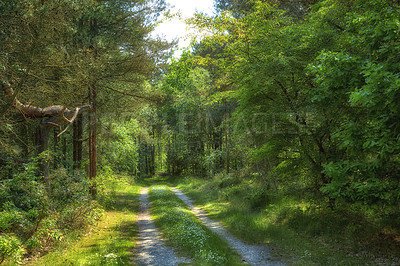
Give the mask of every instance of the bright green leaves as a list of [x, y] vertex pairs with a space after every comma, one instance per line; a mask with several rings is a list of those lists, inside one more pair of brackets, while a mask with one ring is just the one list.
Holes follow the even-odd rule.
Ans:
[[347, 27], [350, 33], [354, 33], [351, 44], [361, 49], [359, 52], [370, 50], [373, 57], [378, 56], [381, 60], [384, 58], [389, 58], [394, 56], [393, 52], [399, 52], [399, 46], [398, 41], [400, 37], [400, 27], [398, 6], [390, 4], [390, 1], [366, 1], [360, 5], [357, 11], [348, 15], [348, 20]]
[[316, 59], [313, 63], [309, 65], [308, 69], [315, 77], [315, 81], [318, 87], [312, 88], [309, 91], [313, 101], [331, 105], [344, 105], [348, 100], [347, 93], [349, 89], [357, 88], [362, 84], [360, 80], [362, 80], [361, 75], [361, 71], [360, 60], [356, 57], [340, 52], [323, 51]]
[[348, 48], [340, 52], [330, 51], [322, 51], [314, 63], [310, 64], [308, 69], [315, 77], [316, 86], [309, 91], [314, 103], [321, 104], [323, 109], [333, 111], [333, 115], [343, 121], [332, 134], [333, 139], [337, 141], [338, 147], [344, 152], [344, 156], [324, 165], [324, 172], [332, 181], [321, 190], [334, 198], [342, 198], [353, 202], [357, 201], [366, 203], [375, 202], [392, 202], [393, 197], [399, 193], [400, 189], [396, 183], [398, 167], [398, 155], [400, 151], [399, 138], [400, 133], [399, 112], [400, 66], [397, 59], [400, 54], [399, 36], [399, 18], [400, 12], [396, 4], [391, 5], [389, 1], [365, 1], [346, 15], [347, 22], [345, 31], [348, 36], [347, 41], [343, 46]]
[[383, 202], [393, 204], [398, 200], [400, 194], [395, 184], [381, 178], [373, 177], [370, 173], [377, 170], [373, 164], [366, 164], [362, 161], [342, 161], [335, 163], [332, 162], [325, 166], [324, 172], [331, 177], [331, 182], [321, 189], [322, 192], [327, 194], [332, 198], [344, 200], [354, 203], [356, 202], [366, 204], [378, 206]]
[[[395, 195], [400, 189], [396, 183], [400, 160], [400, 104], [400, 64], [398, 60], [400, 53], [400, 12], [397, 4], [392, 1], [363, 1], [327, 0], [316, 3], [304, 16], [298, 17], [261, 1], [252, 2], [252, 7], [239, 15], [223, 11], [215, 17], [200, 15], [191, 20], [192, 24], [210, 33], [196, 46], [195, 57], [185, 53], [180, 60], [173, 63], [162, 87], [171, 100], [167, 110], [169, 125], [183, 128], [201, 124], [200, 119], [180, 120], [176, 118], [181, 114], [199, 114], [211, 107], [217, 108], [226, 99], [236, 102], [235, 112], [226, 119], [227, 112], [218, 112], [223, 119], [215, 119], [218, 129], [205, 132], [210, 135], [215, 134], [221, 139], [221, 130], [228, 124], [235, 124], [225, 133], [238, 144], [242, 158], [251, 159], [248, 167], [253, 171], [279, 176], [282, 186], [301, 180], [303, 186], [322, 191], [330, 198], [366, 203], [373, 202], [389, 202], [390, 195]], [[173, 143], [179, 143], [173, 152], [180, 164], [187, 158], [200, 163], [199, 157], [206, 156], [207, 168], [222, 155], [221, 143], [211, 143], [212, 149], [191, 149], [189, 143], [195, 139], [183, 134], [175, 134]], [[214, 117], [218, 117], [217, 110]]]
[[132, 174], [137, 172], [139, 162], [138, 154], [138, 150], [139, 146], [137, 140], [139, 133], [139, 125], [138, 121], [132, 119], [127, 121], [112, 124], [114, 141], [113, 139], [108, 145], [104, 145], [104, 148], [107, 154], [106, 158], [107, 158], [109, 164], [112, 165], [113, 170], [130, 173]]
[[9, 261], [9, 262], [18, 264], [21, 263], [23, 256], [26, 252], [22, 245], [21, 241], [18, 238], [11, 234], [3, 234], [5, 235], [0, 235], [0, 264], [5, 260]]
[[165, 77], [162, 82], [161, 87], [165, 94], [169, 95], [177, 93], [185, 90], [185, 88], [190, 84], [189, 78], [189, 74], [192, 69], [194, 64], [193, 62], [193, 58], [188, 52], [184, 52], [179, 60], [173, 60], [169, 69], [169, 73]]

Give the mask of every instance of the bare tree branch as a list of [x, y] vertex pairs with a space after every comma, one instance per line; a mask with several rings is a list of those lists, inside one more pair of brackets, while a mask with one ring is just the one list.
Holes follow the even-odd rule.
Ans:
[[80, 112], [86, 111], [91, 109], [91, 105], [88, 105], [77, 107], [71, 110], [64, 106], [56, 105], [44, 108], [37, 107], [30, 104], [23, 104], [17, 99], [15, 94], [13, 90], [8, 82], [5, 82], [1, 85], [4, 91], [5, 95], [11, 102], [11, 106], [25, 116], [25, 117], [34, 119], [39, 118], [49, 118], [41, 122], [41, 124], [50, 127], [55, 127], [61, 129], [60, 123], [63, 122], [69, 123], [68, 124], [65, 129], [57, 135], [59, 136], [65, 132], [78, 116]]

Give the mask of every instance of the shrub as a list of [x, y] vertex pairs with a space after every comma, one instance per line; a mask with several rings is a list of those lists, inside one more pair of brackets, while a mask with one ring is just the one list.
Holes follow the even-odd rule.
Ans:
[[17, 261], [25, 252], [21, 246], [21, 242], [25, 245], [29, 253], [47, 249], [62, 241], [67, 230], [79, 230], [96, 221], [100, 216], [102, 211], [97, 203], [91, 199], [89, 192], [90, 182], [83, 173], [76, 172], [70, 173], [65, 169], [58, 169], [46, 178], [46, 186], [43, 179], [37, 175], [37, 165], [34, 161], [25, 165], [23, 169], [14, 175], [12, 179], [0, 180], [0, 233], [1, 237], [0, 246], [0, 260]]
[[0, 210], [4, 209], [6, 204], [7, 205], [11, 203], [18, 209], [27, 212], [33, 210], [37, 210], [46, 211], [48, 202], [47, 195], [44, 185], [40, 182], [40, 178], [36, 176], [37, 170], [36, 163], [32, 162], [25, 165], [24, 171], [19, 172], [18, 174], [14, 175], [12, 179], [2, 180], [2, 186], [0, 186]]
[[93, 224], [97, 219], [101, 217], [102, 211], [99, 205], [96, 201], [85, 201], [87, 202], [76, 203], [72, 205], [65, 206], [64, 210], [59, 214], [58, 227], [66, 229], [70, 229], [75, 230], [83, 228], [90, 224]]
[[5, 260], [17, 263], [19, 263], [25, 253], [25, 249], [22, 247], [22, 243], [21, 242], [17, 237], [12, 234], [6, 234], [4, 235], [0, 235], [0, 264]]
[[218, 186], [221, 188], [229, 187], [232, 186], [240, 184], [241, 182], [240, 178], [233, 176], [235, 175], [230, 174], [226, 174], [220, 173], [222, 174], [217, 174], [215, 177], [219, 182]]
[[90, 186], [90, 182], [83, 172], [78, 172], [68, 173], [66, 169], [61, 168], [56, 170], [48, 177], [49, 185], [49, 197], [50, 197], [55, 209], [61, 209], [65, 206], [77, 202], [84, 202], [88, 201], [90, 197], [88, 192]]
[[22, 224], [23, 222], [23, 214], [19, 211], [15, 209], [8, 209], [7, 207], [7, 209], [0, 212], [0, 232], [6, 232], [12, 230], [15, 225]]
[[253, 188], [249, 190], [245, 197], [249, 201], [251, 210], [259, 210], [266, 206], [267, 204], [271, 203], [271, 198], [270, 191], [269, 193], [266, 189], [258, 188]]

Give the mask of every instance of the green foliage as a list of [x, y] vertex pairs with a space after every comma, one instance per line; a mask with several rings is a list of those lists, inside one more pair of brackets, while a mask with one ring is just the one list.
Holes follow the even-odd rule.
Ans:
[[367, 204], [388, 204], [392, 206], [399, 198], [400, 189], [397, 180], [399, 146], [398, 141], [399, 130], [398, 119], [398, 106], [399, 64], [394, 58], [399, 52], [398, 18], [399, 14], [397, 5], [386, 1], [361, 1], [356, 5], [357, 9], [347, 15], [346, 20], [346, 29], [348, 33], [347, 44], [348, 49], [341, 52], [323, 51], [310, 68], [311, 72], [316, 76], [315, 80], [317, 87], [311, 90], [313, 101], [324, 106], [324, 110], [336, 110], [340, 107], [340, 111], [333, 115], [342, 121], [335, 130], [331, 133], [344, 155], [325, 164], [324, 171], [331, 179], [331, 183], [327, 185], [321, 190], [334, 198], [343, 199], [353, 202], [363, 202]]
[[109, 210], [113, 208], [117, 204], [116, 200], [116, 192], [122, 188], [120, 187], [131, 186], [135, 182], [136, 178], [132, 175], [126, 173], [114, 172], [110, 166], [104, 165], [97, 179], [97, 187], [98, 191], [97, 200], [104, 209]]
[[37, 165], [36, 161], [25, 165], [25, 170], [15, 176], [11, 179], [2, 180], [0, 190], [0, 211], [9, 213], [2, 219], [2, 232], [12, 232], [16, 230], [24, 228], [25, 232], [30, 230], [35, 226], [35, 222], [45, 216], [48, 212], [49, 207], [47, 194], [44, 186], [36, 175]]
[[260, 186], [260, 180], [248, 177], [236, 178], [235, 184], [221, 188], [219, 184], [226, 179], [231, 180], [231, 176], [220, 175], [212, 179], [203, 179], [188, 177], [175, 179], [175, 184], [194, 200], [197, 206], [208, 212], [209, 217], [222, 221], [227, 228], [236, 235], [251, 243], [267, 243], [274, 247], [275, 254], [284, 255], [286, 264], [303, 265], [319, 264], [330, 265], [357, 265], [373, 263], [392, 263], [398, 260], [398, 244], [395, 240], [382, 239], [382, 235], [386, 238], [390, 238], [396, 235], [386, 231], [380, 231], [388, 225], [379, 224], [376, 211], [371, 212], [371, 208], [360, 205], [348, 204], [344, 202], [334, 210], [330, 209], [326, 204], [319, 201], [303, 199], [305, 191], [294, 193], [290, 191], [286, 192], [268, 191]]
[[11, 234], [3, 234], [5, 235], [0, 235], [0, 264], [5, 260], [10, 261], [8, 262], [20, 263], [22, 258], [25, 253], [25, 250], [22, 246], [22, 244], [20, 240], [15, 236]]
[[133, 183], [131, 177], [126, 177], [118, 179], [118, 175], [108, 175], [109, 179], [103, 176], [103, 181], [106, 182], [104, 189], [114, 191], [109, 202], [110, 204], [102, 217], [90, 229], [90, 234], [87, 230], [78, 240], [76, 235], [64, 235], [66, 243], [52, 252], [34, 260], [33, 265], [62, 265], [67, 263], [71, 265], [128, 265], [132, 264], [132, 252], [135, 248], [136, 242], [131, 240], [137, 238], [137, 228], [135, 222], [139, 203], [138, 198], [140, 186]]
[[29, 253], [37, 252], [51, 248], [58, 244], [64, 240], [64, 236], [69, 231], [73, 231], [80, 230], [93, 223], [101, 216], [101, 209], [97, 203], [92, 201], [89, 192], [89, 182], [85, 176], [77, 172], [73, 174], [69, 173], [64, 169], [60, 169], [51, 174], [46, 180], [49, 184], [46, 188], [44, 181], [38, 174], [37, 169], [37, 162], [35, 161], [25, 164], [23, 169], [18, 173], [14, 175], [12, 179], [5, 179], [0, 181], [0, 234], [2, 238], [0, 248], [3, 257], [8, 260], [18, 260], [26, 252], [21, 252], [26, 248]]
[[139, 126], [138, 121], [133, 119], [123, 122], [115, 122], [110, 125], [112, 129], [112, 133], [109, 132], [110, 136], [112, 140], [104, 144], [103, 150], [105, 153], [105, 157], [107, 161], [105, 164], [107, 164], [112, 167], [113, 170], [122, 172], [126, 172], [132, 174], [136, 173], [138, 169], [138, 149], [139, 147], [137, 138], [139, 133]]
[[[126, 0], [111, 1], [69, 0], [59, 2], [35, 0], [16, 0], [12, 1], [0, 1], [0, 80], [9, 81], [20, 101], [43, 108], [54, 105], [62, 105], [71, 109], [91, 101], [92, 111], [91, 120], [97, 122], [98, 141], [109, 154], [98, 153], [97, 160], [113, 166], [113, 170], [136, 173], [138, 166], [137, 140], [139, 132], [137, 120], [130, 120], [132, 111], [149, 99], [158, 99], [150, 80], [157, 80], [158, 66], [164, 62], [171, 45], [163, 41], [152, 39], [149, 34], [152, 30], [156, 19], [165, 7], [165, 1], [142, 0], [138, 1]], [[56, 137], [59, 132], [57, 127], [50, 136], [51, 162], [47, 155], [35, 160], [47, 162], [53, 170], [49, 176], [40, 177], [36, 161], [23, 165], [24, 169], [19, 168], [36, 151], [40, 137], [37, 131], [41, 121], [33, 122], [16, 110], [11, 102], [4, 97], [0, 97], [0, 235], [13, 233], [30, 253], [46, 251], [60, 243], [69, 231], [78, 231], [97, 220], [102, 212], [100, 206], [89, 197], [88, 192], [93, 186], [84, 174], [78, 170], [83, 163], [86, 146], [82, 144], [88, 131], [87, 116], [78, 117], [82, 124], [81, 129], [74, 123], [74, 134], [67, 132], [60, 137]], [[107, 139], [102, 126], [111, 124], [111, 139]], [[116, 121], [126, 121], [120, 125]]]
[[[248, 157], [240, 157], [250, 162], [243, 163], [250, 171], [257, 172], [263, 177], [267, 188], [294, 190], [301, 188], [311, 188], [312, 194], [321, 197], [321, 190], [332, 204], [334, 199], [383, 207], [395, 212], [400, 189], [397, 180], [399, 156], [398, 89], [400, 82], [398, 56], [399, 52], [399, 14], [398, 3], [391, 1], [353, 1], [330, 0], [326, 1], [300, 1], [296, 4], [285, 1], [275, 1], [275, 7], [271, 2], [255, 1], [245, 8], [234, 6], [240, 2], [228, 1], [217, 1], [217, 7], [234, 12], [221, 12], [216, 18], [199, 15], [190, 21], [194, 26], [212, 31], [196, 48], [197, 61], [207, 65], [207, 69], [212, 70], [212, 86], [228, 87], [234, 91], [233, 97], [238, 103], [231, 121], [236, 123], [232, 138], [242, 146], [241, 151], [247, 153]], [[206, 155], [205, 166], [211, 167], [215, 152], [211, 152]], [[311, 7], [306, 13], [305, 7]]]
[[90, 182], [87, 178], [83, 172], [76, 171], [73, 173], [67, 173], [66, 169], [60, 168], [51, 173], [47, 179], [50, 184], [47, 189], [48, 193], [56, 207], [63, 206], [74, 203], [82, 201], [91, 201], [88, 197], [88, 191], [90, 186]]

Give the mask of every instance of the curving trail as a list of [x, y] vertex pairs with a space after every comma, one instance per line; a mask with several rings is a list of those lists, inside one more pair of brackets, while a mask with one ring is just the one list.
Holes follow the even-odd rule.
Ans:
[[232, 248], [236, 250], [242, 257], [243, 261], [244, 262], [251, 265], [255, 265], [259, 266], [264, 265], [284, 265], [283, 263], [278, 261], [274, 261], [273, 257], [268, 249], [268, 247], [263, 245], [253, 245], [247, 244], [235, 237], [226, 230], [221, 223], [212, 220], [207, 217], [205, 212], [198, 207], [194, 206], [192, 200], [188, 197], [180, 190], [172, 186], [171, 189], [175, 194], [179, 198], [188, 206], [196, 217], [200, 220], [209, 228], [228, 242]]
[[151, 217], [149, 212], [150, 204], [148, 198], [148, 188], [142, 188], [140, 192], [140, 206], [139, 210], [140, 212], [137, 218], [137, 223], [139, 231], [139, 236], [137, 242], [137, 247], [135, 252], [136, 256], [133, 261], [140, 265], [158, 265], [163, 266], [178, 265], [181, 263], [189, 263], [189, 259], [178, 257], [171, 247], [165, 245]]

